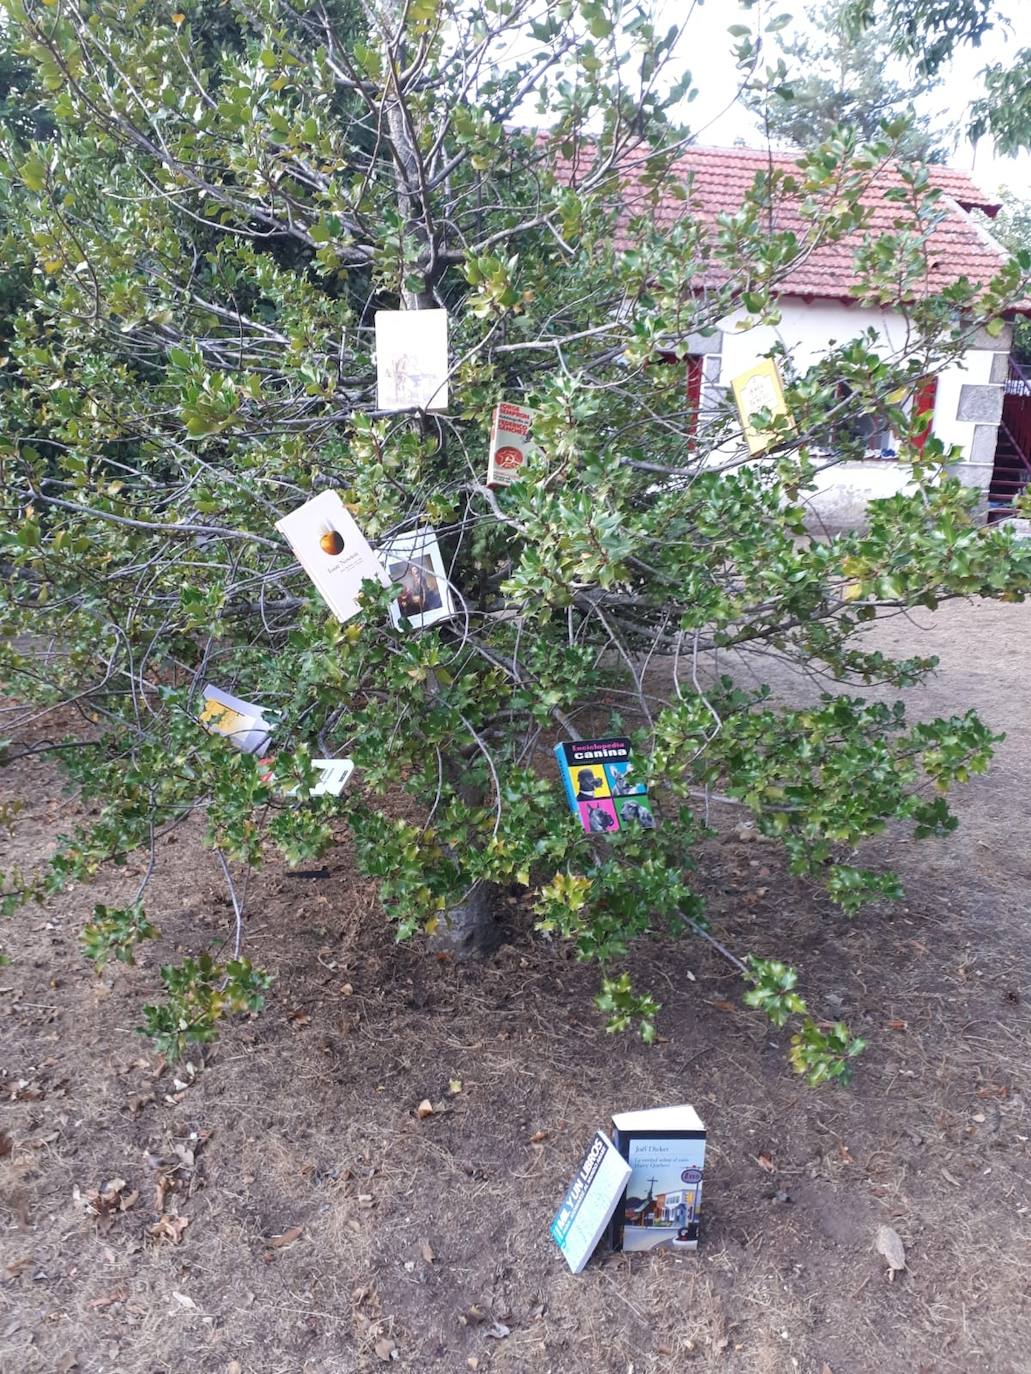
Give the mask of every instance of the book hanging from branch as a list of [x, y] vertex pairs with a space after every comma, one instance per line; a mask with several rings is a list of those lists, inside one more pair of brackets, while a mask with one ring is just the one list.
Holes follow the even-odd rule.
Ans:
[[793, 422], [786, 400], [779, 370], [774, 360], [766, 359], [731, 380], [731, 385], [745, 439], [752, 457], [764, 452], [782, 437], [782, 430], [758, 427], [753, 418], [760, 413], [767, 413], [773, 421], [785, 417], [793, 428]]
[[598, 835], [630, 830], [655, 830], [656, 822], [642, 772], [636, 769], [629, 738], [623, 737], [560, 743], [554, 749], [559, 765], [569, 806], [586, 833]]
[[199, 718], [200, 723], [207, 731], [223, 736], [243, 753], [262, 754], [268, 747], [274, 723], [266, 720], [261, 706], [243, 700], [211, 683], [203, 688], [204, 705]]
[[305, 571], [336, 618], [343, 624], [361, 611], [359, 599], [363, 581], [374, 580], [386, 587], [388, 580], [380, 561], [336, 492], [326, 490], [275, 523], [276, 527], [285, 536]]
[[377, 379], [377, 408], [382, 411], [402, 411], [412, 409], [446, 411], [448, 407], [448, 318], [446, 309], [407, 311], [377, 311], [375, 316]]
[[509, 485], [519, 478], [532, 442], [531, 433], [533, 411], [512, 403], [502, 402], [496, 406], [493, 415], [488, 466], [487, 485], [493, 487]]
[[402, 589], [397, 599], [391, 603], [391, 617], [395, 628], [402, 628], [402, 619], [407, 620], [413, 628], [423, 628], [453, 616], [454, 606], [441, 552], [435, 531], [428, 527], [420, 527], [397, 535], [382, 546], [379, 551], [391, 583], [399, 583]]

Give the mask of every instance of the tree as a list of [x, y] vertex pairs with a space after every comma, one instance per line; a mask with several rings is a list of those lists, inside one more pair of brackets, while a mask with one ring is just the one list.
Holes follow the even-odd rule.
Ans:
[[[935, 196], [920, 168], [902, 167], [897, 226], [860, 256], [861, 297], [907, 310], [908, 348], [886, 359], [868, 337], [846, 342], [802, 375], [783, 357], [791, 419], [761, 414], [770, 450], [750, 461], [729, 410], [699, 419], [671, 357], [733, 310], [776, 321], [778, 284], [807, 253], [860, 224], [859, 196], [897, 147], [840, 134], [803, 156], [797, 170], [760, 176], [745, 206], [709, 234], [689, 218], [668, 231], [654, 225], [655, 200], [677, 192], [675, 155], [688, 135], [669, 118], [690, 80], [668, 80], [680, 31], [657, 32], [643, 6], [612, 1], [467, 0], [445, 12], [432, 0], [362, 5], [357, 16], [263, 0], [238, 6], [239, 41], [219, 51], [198, 41], [189, 11], [14, 0], [10, 21], [45, 90], [57, 133], [49, 142], [8, 153], [19, 223], [5, 254], [32, 274], [31, 300], [13, 323], [11, 388], [3, 395], [3, 667], [9, 691], [45, 708], [71, 704], [85, 729], [48, 745], [97, 815], [63, 838], [42, 872], [4, 875], [8, 910], [141, 852], [198, 810], [237, 912], [232, 960], [205, 953], [162, 971], [165, 999], [146, 1008], [147, 1027], [170, 1053], [214, 1033], [219, 1016], [259, 1003], [268, 979], [245, 960], [241, 877], [270, 852], [300, 863], [326, 851], [344, 823], [398, 933], [477, 943], [489, 936], [498, 889], [529, 889], [539, 924], [605, 970], [599, 1002], [611, 1025], [653, 1035], [656, 1004], [618, 969], [632, 939], [667, 930], [713, 939], [691, 869], [710, 788], [719, 787], [849, 912], [898, 891], [894, 877], [852, 863], [857, 842], [897, 819], [921, 837], [952, 828], [943, 792], [987, 764], [993, 737], [973, 713], [923, 724], [853, 694], [854, 684], [917, 682], [930, 660], [893, 661], [864, 645], [862, 630], [883, 611], [964, 595], [1022, 597], [1031, 580], [1031, 551], [1000, 527], [978, 528], [940, 442], [910, 443], [915, 492], [876, 505], [867, 532], [807, 541], [804, 503], [827, 456], [825, 434], [878, 407], [911, 439], [926, 425], [901, 403], [1022, 291], [1027, 254], [984, 287], [958, 285], [939, 300], [914, 293]], [[388, 589], [366, 583], [363, 615], [342, 625], [332, 618], [273, 527], [278, 516], [334, 488], [374, 544], [418, 521], [437, 528], [460, 613], [428, 629], [391, 626]], [[563, 810], [546, 746], [601, 730], [631, 731], [663, 813], [659, 829], [591, 839]], [[374, 308], [449, 310], [452, 402], [447, 413], [377, 411], [372, 357]], [[814, 1081], [846, 1075], [859, 1040], [811, 1020], [786, 963], [732, 954], [755, 1006], [798, 1027], [792, 1058]], [[841, 686], [810, 710], [783, 708], [724, 674], [733, 648], [797, 659]], [[262, 762], [199, 727], [201, 687], [211, 680], [277, 713], [274, 758]], [[491, 410], [504, 397], [533, 407], [536, 454], [519, 482], [499, 493], [483, 486]], [[98, 964], [149, 937], [147, 865], [120, 909], [96, 908], [83, 946]], [[313, 755], [352, 755], [359, 770], [342, 803], [311, 796]], [[775, 202], [802, 190], [803, 229], [770, 232]], [[548, 133], [517, 129], [532, 96]], [[62, 647], [57, 659], [32, 652], [42, 640]]]
[[786, 28], [780, 38], [781, 60], [767, 71], [767, 78], [752, 91], [747, 102], [760, 118], [766, 137], [776, 143], [807, 148], [823, 142], [841, 125], [853, 130], [863, 142], [879, 138], [882, 122], [907, 118], [912, 128], [899, 140], [901, 153], [917, 161], [943, 160], [941, 133], [932, 129], [928, 117], [917, 115], [913, 102], [934, 89], [938, 81], [926, 75], [902, 85], [888, 75], [892, 54], [893, 33], [885, 22], [873, 23], [857, 35], [850, 21], [851, 0], [825, 0], [807, 9], [808, 30]]
[[[916, 62], [920, 72], [933, 77], [962, 45], [980, 46], [982, 38], [992, 30], [1011, 27], [999, 14], [997, 0], [847, 0], [847, 22], [856, 37], [881, 22], [891, 34], [893, 51]], [[985, 92], [971, 103], [968, 132], [973, 141], [990, 134], [999, 152], [1012, 154], [1031, 145], [1031, 47], [1019, 47], [1009, 63], [993, 62], [981, 71]]]
[[[1031, 202], [1004, 192], [1002, 209], [993, 221], [987, 226], [996, 239], [1014, 254], [1031, 250]], [[1025, 367], [1031, 363], [1031, 321], [1026, 316], [1014, 320], [1013, 335], [1013, 354]]]

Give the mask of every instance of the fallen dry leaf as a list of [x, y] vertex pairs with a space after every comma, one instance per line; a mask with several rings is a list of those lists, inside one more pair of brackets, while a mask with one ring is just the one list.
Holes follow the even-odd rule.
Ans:
[[292, 1245], [300, 1238], [303, 1233], [303, 1226], [297, 1225], [290, 1228], [281, 1234], [270, 1236], [268, 1244], [274, 1248], [286, 1248]]
[[550, 1133], [544, 1129], [539, 1129], [533, 1133], [529, 1140], [529, 1144], [538, 1144], [546, 1140]]
[[26, 1269], [32, 1265], [34, 1261], [34, 1257], [30, 1255], [10, 1262], [6, 1264], [4, 1273], [7, 1280], [15, 1279]]
[[98, 1230], [103, 1233], [110, 1229], [115, 1216], [133, 1205], [138, 1199], [138, 1189], [125, 1195], [126, 1180], [119, 1178], [111, 1178], [100, 1190], [92, 1189], [82, 1192], [77, 1184], [73, 1189], [73, 1201], [88, 1216], [97, 1220]]
[[423, 1099], [415, 1109], [415, 1113], [418, 1119], [422, 1120], [432, 1115], [434, 1110], [431, 1102], [427, 1099]]
[[168, 1193], [174, 1189], [174, 1181], [163, 1172], [158, 1174], [154, 1184], [154, 1210], [160, 1214], [165, 1211], [166, 1199]]
[[148, 1227], [148, 1235], [157, 1242], [168, 1240], [174, 1245], [178, 1245], [182, 1242], [183, 1233], [189, 1224], [189, 1217], [165, 1214], [161, 1216], [158, 1222]]
[[771, 1157], [766, 1154], [761, 1154], [756, 1157], [757, 1164], [764, 1170], [768, 1172], [775, 1172], [776, 1167]]
[[177, 1291], [173, 1291], [172, 1296], [175, 1302], [186, 1310], [197, 1310], [197, 1303], [187, 1294]]
[[479, 1368], [479, 1362], [478, 1358], [474, 1356], [468, 1357], [466, 1362], [467, 1366], [470, 1370], [477, 1371]]
[[90, 1301], [89, 1307], [94, 1310], [103, 1310], [115, 1304], [126, 1300], [128, 1296], [128, 1291], [123, 1286], [108, 1294]]
[[380, 1360], [387, 1362], [398, 1357], [398, 1353], [392, 1339], [385, 1337], [377, 1341], [374, 1347], [374, 1351]]
[[878, 1228], [876, 1240], [876, 1250], [883, 1256], [892, 1272], [905, 1269], [906, 1265], [905, 1249], [902, 1241], [897, 1232], [884, 1224]]
[[427, 1239], [420, 1242], [420, 1250], [423, 1258], [426, 1263], [432, 1263], [436, 1257]]
[[473, 1304], [464, 1312], [460, 1314], [458, 1320], [461, 1325], [476, 1325], [482, 1323], [486, 1318], [486, 1314], [482, 1308], [477, 1304]]
[[507, 1338], [510, 1334], [510, 1328], [502, 1322], [495, 1322], [485, 1333], [486, 1337], [491, 1339], [500, 1340]]

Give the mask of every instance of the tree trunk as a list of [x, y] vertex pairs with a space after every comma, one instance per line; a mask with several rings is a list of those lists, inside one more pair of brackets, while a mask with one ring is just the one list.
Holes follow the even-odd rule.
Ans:
[[462, 901], [447, 910], [429, 942], [430, 949], [449, 953], [457, 958], [483, 957], [496, 949], [501, 942], [501, 928], [498, 921], [500, 889], [498, 885], [480, 879], [468, 891]]

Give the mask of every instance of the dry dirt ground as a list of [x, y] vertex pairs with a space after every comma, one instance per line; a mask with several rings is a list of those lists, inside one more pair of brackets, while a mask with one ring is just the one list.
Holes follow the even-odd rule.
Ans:
[[[253, 892], [246, 949], [278, 978], [266, 1013], [232, 1026], [206, 1055], [164, 1072], [135, 1030], [163, 960], [225, 937], [230, 917], [213, 862], [183, 835], [163, 847], [148, 909], [163, 933], [135, 967], [93, 974], [76, 942], [95, 900], [124, 901], [137, 868], [18, 915], [2, 931], [14, 963], [0, 972], [0, 1362], [4, 1374], [215, 1374], [340, 1374], [384, 1368], [513, 1374], [649, 1374], [695, 1367], [737, 1374], [906, 1374], [983, 1371], [1023, 1374], [1031, 1367], [1028, 982], [1027, 679], [1031, 666], [1031, 608], [959, 604], [880, 633], [899, 647], [942, 655], [941, 674], [909, 703], [919, 714], [979, 704], [988, 722], [1009, 732], [993, 770], [957, 795], [962, 830], [946, 845], [887, 837], [866, 848], [869, 862], [895, 862], [907, 881], [907, 902], [851, 922], [783, 873], [772, 851], [724, 826], [703, 864], [716, 929], [737, 950], [794, 956], [813, 1008], [846, 1019], [870, 1041], [851, 1088], [811, 1090], [790, 1073], [782, 1035], [742, 1006], [733, 974], [697, 942], [647, 945], [632, 962], [664, 1000], [659, 1046], [602, 1036], [590, 1004], [596, 974], [531, 936], [515, 911], [506, 944], [485, 967], [458, 967], [393, 943], [370, 889], [356, 879], [343, 845], [321, 879], [269, 872]], [[615, 1110], [689, 1100], [711, 1129], [701, 1247], [696, 1256], [610, 1256], [574, 1278], [548, 1240], [546, 1225], [587, 1140]], [[4, 857], [10, 862], [42, 855], [74, 815], [50, 763], [32, 759], [0, 776], [27, 804]], [[74, 1197], [118, 1179], [126, 1209], [96, 1221]], [[902, 1236], [909, 1266], [889, 1283], [874, 1237], [883, 1222]], [[149, 1233], [161, 1214], [189, 1220], [158, 1240]]]

